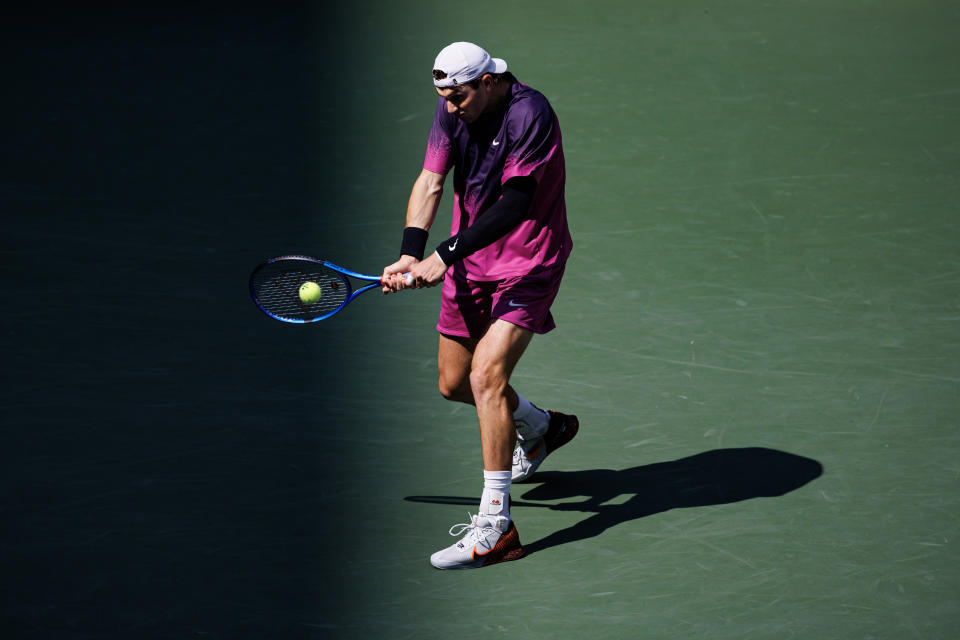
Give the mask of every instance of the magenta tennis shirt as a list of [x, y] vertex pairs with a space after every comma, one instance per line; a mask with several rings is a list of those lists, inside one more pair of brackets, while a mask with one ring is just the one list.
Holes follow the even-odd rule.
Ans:
[[492, 281], [562, 265], [572, 250], [572, 240], [568, 228], [564, 198], [565, 168], [559, 123], [546, 98], [535, 90], [514, 80], [506, 104], [497, 113], [485, 114], [469, 125], [447, 112], [445, 100], [440, 97], [428, 140], [424, 168], [439, 174], [446, 174], [454, 167], [454, 208], [451, 227], [451, 236], [469, 226], [500, 198], [502, 185], [512, 177], [533, 176], [537, 185], [527, 218], [503, 238], [464, 259], [462, 263], [467, 278], [476, 281]]

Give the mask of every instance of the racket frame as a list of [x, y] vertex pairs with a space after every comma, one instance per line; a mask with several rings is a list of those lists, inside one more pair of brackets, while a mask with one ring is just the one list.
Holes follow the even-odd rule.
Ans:
[[[344, 309], [351, 301], [361, 294], [372, 289], [382, 286], [382, 280], [380, 276], [375, 276], [359, 273], [322, 259], [301, 255], [284, 255], [265, 260], [256, 267], [249, 278], [249, 289], [251, 297], [259, 309], [270, 317], [283, 322], [298, 324], [307, 324], [327, 319]], [[343, 282], [347, 289], [348, 294], [344, 301], [335, 309], [321, 316], [307, 319], [288, 318], [276, 315], [263, 306], [258, 298], [254, 289], [254, 280], [256, 275], [263, 267], [284, 260], [294, 260], [305, 261], [329, 268], [341, 274]], [[348, 277], [372, 283], [355, 290]]]

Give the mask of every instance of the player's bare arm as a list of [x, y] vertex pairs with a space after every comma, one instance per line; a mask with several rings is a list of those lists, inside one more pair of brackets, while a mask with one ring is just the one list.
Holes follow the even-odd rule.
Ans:
[[[413, 185], [408, 203], [405, 227], [405, 248], [409, 237], [418, 235], [417, 230], [422, 230], [423, 243], [426, 241], [426, 234], [434, 222], [442, 196], [445, 175], [423, 169]], [[412, 270], [421, 262], [421, 258], [412, 253], [404, 252], [398, 261], [386, 267], [383, 272], [383, 293], [389, 293], [409, 288], [401, 274]], [[429, 272], [432, 277], [436, 277], [436, 264]], [[442, 281], [442, 272], [438, 277]]]

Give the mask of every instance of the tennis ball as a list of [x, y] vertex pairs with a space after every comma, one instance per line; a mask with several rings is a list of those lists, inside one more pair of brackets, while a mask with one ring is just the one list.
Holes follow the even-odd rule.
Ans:
[[306, 304], [313, 304], [320, 300], [322, 293], [321, 287], [316, 282], [310, 281], [306, 281], [301, 284], [299, 290], [299, 296], [301, 301]]

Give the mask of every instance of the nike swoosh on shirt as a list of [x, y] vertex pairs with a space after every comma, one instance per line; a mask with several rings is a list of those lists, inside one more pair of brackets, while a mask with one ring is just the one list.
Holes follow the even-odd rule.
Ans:
[[499, 146], [500, 143], [501, 142], [496, 140], [492, 142], [492, 146]]
[[516, 303], [512, 300], [508, 302], [508, 306], [515, 307], [525, 307], [529, 305], [527, 304], [522, 304]]

